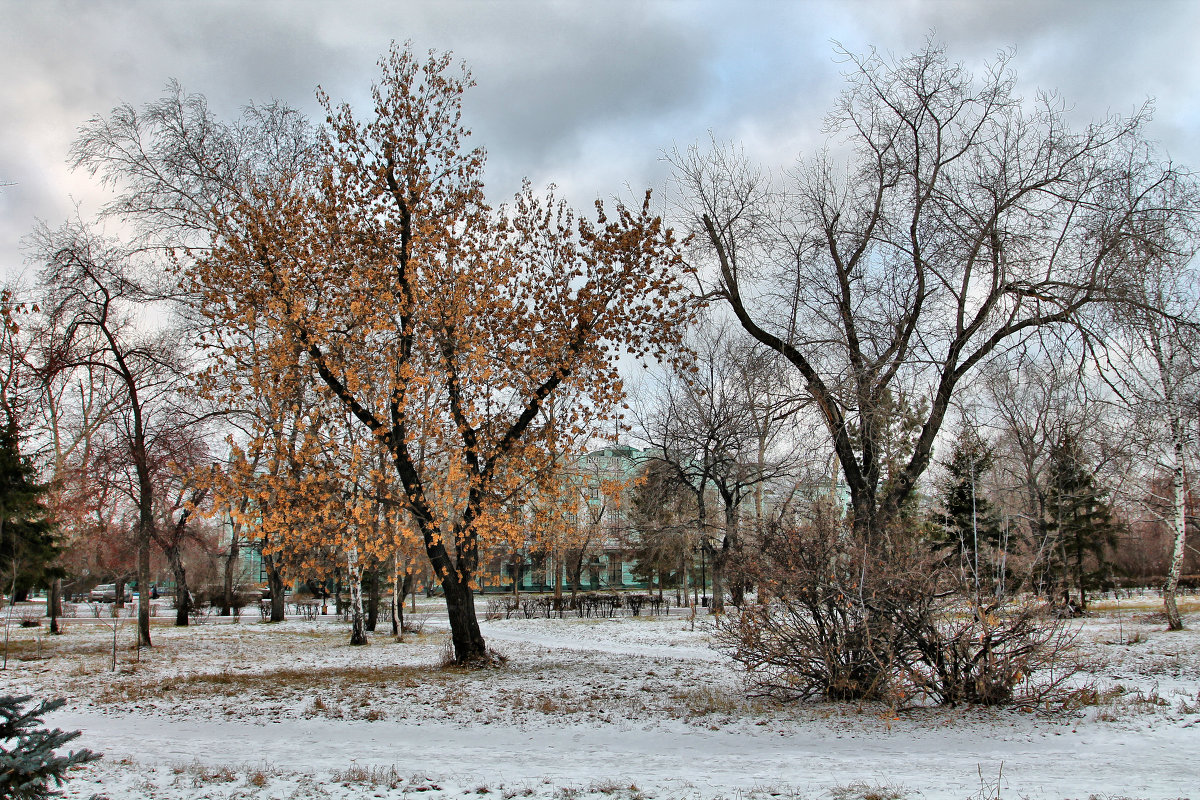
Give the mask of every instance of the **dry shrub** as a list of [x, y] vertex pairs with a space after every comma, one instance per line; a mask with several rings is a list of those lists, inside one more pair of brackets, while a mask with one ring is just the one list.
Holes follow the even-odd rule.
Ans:
[[716, 618], [714, 636], [718, 647], [727, 651], [744, 669], [750, 694], [788, 701], [806, 699], [861, 700], [887, 697], [896, 635], [890, 620], [867, 601], [876, 589], [863, 579], [876, 577], [880, 571], [864, 561], [865, 548], [855, 546], [828, 508], [818, 508], [816, 519], [809, 525], [793, 528], [774, 527], [763, 539], [764, 557], [759, 566], [760, 598], [770, 600]]
[[764, 538], [764, 554], [757, 578], [764, 602], [716, 620], [715, 640], [745, 671], [749, 694], [789, 701], [815, 698], [846, 701], [875, 699], [897, 706], [936, 704], [1033, 705], [1048, 703], [1067, 693], [1069, 680], [1082, 669], [1073, 649], [1074, 630], [1033, 603], [988, 594], [968, 585], [960, 572], [930, 549], [916, 530], [897, 529], [869, 542], [856, 535], [829, 507], [818, 507], [811, 523], [788, 528], [776, 527]]
[[487, 599], [487, 610], [484, 618], [491, 620], [503, 618], [508, 619], [521, 608], [521, 602], [520, 598], [510, 595], [491, 598]]
[[943, 705], [1036, 705], [1057, 699], [1067, 691], [1069, 681], [1082, 669], [1074, 647], [1076, 630], [1057, 617], [1048, 615], [1044, 606], [1033, 601], [981, 593], [933, 563], [926, 575], [909, 578], [907, 591], [885, 598], [892, 605], [891, 613], [902, 636], [895, 662], [903, 683], [914, 698]]

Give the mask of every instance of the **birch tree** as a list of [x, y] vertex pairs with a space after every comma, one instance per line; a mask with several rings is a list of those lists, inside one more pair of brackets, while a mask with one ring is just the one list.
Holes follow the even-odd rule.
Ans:
[[[1130, 277], [1123, 302], [1098, 319], [1110, 332], [1103, 355], [1104, 374], [1124, 402], [1139, 433], [1139, 457], [1150, 468], [1142, 487], [1151, 501], [1142, 505], [1168, 528], [1170, 542], [1163, 596], [1169, 630], [1182, 629], [1176, 598], [1186, 550], [1188, 487], [1187, 462], [1196, 450], [1196, 415], [1200, 407], [1200, 304], [1194, 260], [1200, 241], [1195, 227], [1165, 211], [1185, 203], [1195, 206], [1198, 199], [1190, 185], [1180, 182], [1162, 188], [1159, 204], [1165, 212], [1145, 220], [1138, 230], [1140, 235], [1128, 243], [1129, 257], [1140, 266]], [[1168, 497], [1155, 491], [1155, 477], [1162, 471], [1170, 475]]]

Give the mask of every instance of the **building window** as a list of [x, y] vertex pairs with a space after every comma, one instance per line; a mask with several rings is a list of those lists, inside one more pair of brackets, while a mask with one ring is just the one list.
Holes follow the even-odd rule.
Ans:
[[623, 585], [623, 566], [621, 558], [615, 554], [610, 554], [608, 558], [608, 584], [611, 586], [619, 586]]

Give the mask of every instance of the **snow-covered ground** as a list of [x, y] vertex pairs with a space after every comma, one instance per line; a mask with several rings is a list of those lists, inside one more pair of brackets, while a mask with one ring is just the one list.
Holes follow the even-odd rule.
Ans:
[[[724, 656], [709, 648], [706, 625], [683, 617], [486, 621], [483, 634], [508, 660], [504, 668], [474, 673], [442, 668], [448, 637], [434, 601], [423, 610], [425, 630], [399, 644], [380, 632], [365, 649], [348, 647], [348, 627], [332, 620], [267, 625], [255, 620], [171, 628], [168, 619], [156, 619], [153, 651], [132, 650], [133, 620], [120, 623], [116, 671], [111, 671], [112, 629], [96, 618], [68, 619], [64, 636], [48, 637], [39, 629], [11, 628], [10, 658], [2, 692], [67, 698], [67, 705], [49, 718], [52, 725], [84, 732], [77, 743], [105, 753], [104, 759], [77, 772], [64, 790], [72, 798], [314, 798], [495, 796], [499, 798], [813, 798], [885, 800], [892, 798], [1200, 798], [1200, 633], [1167, 633], [1146, 602], [1099, 608], [1080, 633], [1102, 699], [1096, 704], [1051, 715], [975, 709], [932, 709], [897, 715], [878, 705], [807, 704], [780, 708], [743, 698], [738, 675]], [[1200, 627], [1194, 602], [1189, 626]]]

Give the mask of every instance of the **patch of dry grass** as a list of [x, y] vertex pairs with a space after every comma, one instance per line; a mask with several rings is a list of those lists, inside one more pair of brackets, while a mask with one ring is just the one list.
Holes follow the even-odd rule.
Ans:
[[[276, 700], [312, 691], [314, 679], [313, 669], [285, 667], [260, 671], [225, 671], [217, 673], [203, 673], [155, 679], [139, 676], [118, 680], [100, 690], [95, 699], [100, 703], [122, 703], [166, 695], [178, 700], [197, 699], [214, 696], [235, 697], [247, 694], [261, 700]], [[321, 689], [336, 696], [383, 688], [400, 689], [445, 685], [455, 679], [444, 671], [430, 666], [349, 666], [322, 667], [319, 677]]]
[[869, 784], [865, 782], [856, 781], [845, 785], [835, 786], [828, 790], [828, 795], [834, 800], [900, 800], [910, 793], [902, 788], [885, 784]]
[[[405, 780], [394, 766], [388, 767], [366, 767], [355, 763], [344, 769], [331, 771], [331, 777], [333, 781], [347, 786], [380, 787], [386, 787], [390, 789], [397, 789]], [[414, 780], [418, 782], [425, 781], [424, 776], [413, 776]]]
[[[1139, 596], [1134, 598], [1089, 600], [1088, 607], [1090, 612], [1097, 614], [1137, 612], [1148, 613], [1162, 613], [1164, 609], [1162, 597], [1148, 596]], [[1200, 595], [1177, 596], [1177, 606], [1181, 614], [1200, 613]]]
[[716, 714], [741, 714], [763, 710], [761, 702], [752, 701], [740, 694], [717, 689], [704, 685], [683, 688], [672, 691], [668, 697], [690, 716], [704, 716]]

